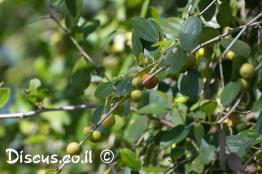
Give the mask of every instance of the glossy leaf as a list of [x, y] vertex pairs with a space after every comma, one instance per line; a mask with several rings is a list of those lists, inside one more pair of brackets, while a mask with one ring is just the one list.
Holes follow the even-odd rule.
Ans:
[[[232, 45], [231, 50], [235, 52], [236, 54], [247, 58], [249, 57], [251, 52], [251, 48], [246, 42], [239, 40], [237, 40], [233, 46]], [[223, 39], [221, 43], [224, 48], [227, 48], [230, 43], [231, 43], [233, 39], [231, 38], [226, 38], [228, 39]]]
[[216, 11], [216, 3], [215, 3], [211, 6], [208, 5], [212, 2], [209, 0], [200, 0], [200, 2], [198, 4], [199, 11], [203, 11], [205, 9], [209, 6], [209, 7], [202, 15], [206, 21], [210, 21], [214, 15]]
[[112, 82], [103, 82], [105, 83], [101, 83], [97, 88], [95, 92], [95, 97], [98, 98], [104, 98], [108, 96], [112, 93], [113, 87], [113, 86]]
[[209, 144], [203, 139], [202, 138], [199, 151], [200, 153], [199, 152], [200, 156], [199, 154], [201, 160], [205, 165], [209, 164], [216, 159], [216, 153], [215, 155], [216, 150], [215, 146]]
[[4, 107], [8, 101], [10, 96], [10, 89], [8, 88], [0, 88], [0, 108]]
[[171, 51], [167, 54], [165, 59], [166, 63], [166, 64], [171, 65], [168, 70], [168, 71], [170, 74], [174, 74], [178, 73], [183, 69], [187, 62], [187, 56], [183, 49], [181, 48], [177, 48], [177, 50], [175, 52]]
[[239, 81], [235, 81], [237, 82], [229, 82], [225, 87], [221, 95], [221, 103], [226, 107], [227, 107], [233, 103], [239, 94], [241, 90], [241, 82]]
[[198, 72], [191, 70], [193, 71], [189, 71], [184, 74], [180, 76], [178, 83], [178, 88], [181, 93], [186, 96], [189, 97], [189, 101], [194, 102], [196, 102], [198, 99], [200, 91], [200, 76]]
[[121, 162], [126, 166], [134, 170], [138, 171], [141, 167], [141, 165], [140, 160], [139, 160], [134, 152], [127, 148], [122, 148], [124, 149], [120, 149], [119, 152]]
[[202, 31], [202, 24], [200, 18], [195, 16], [190, 16], [183, 24], [180, 30], [179, 35], [179, 39], [181, 46], [185, 51], [189, 52], [191, 51], [198, 45]]
[[165, 148], [171, 145], [172, 144], [176, 143], [176, 144], [180, 142], [185, 139], [188, 134], [189, 134], [190, 128], [190, 127], [183, 125], [179, 125], [171, 129], [164, 133], [162, 137], [161, 136], [161, 140], [160, 142], [161, 146]]
[[159, 34], [156, 27], [149, 22], [149, 21], [143, 18], [137, 17], [136, 17], [132, 19], [132, 26], [135, 33], [141, 38], [149, 42], [155, 42], [159, 41]]

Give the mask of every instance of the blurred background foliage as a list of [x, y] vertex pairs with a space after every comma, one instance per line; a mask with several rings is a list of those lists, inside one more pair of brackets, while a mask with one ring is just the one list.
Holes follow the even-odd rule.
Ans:
[[[131, 18], [136, 16], [151, 17], [157, 20], [170, 17], [180, 17], [176, 19], [173, 28], [180, 28], [182, 21], [187, 15], [190, 2], [179, 0], [151, 0], [149, 8], [143, 0], [84, 0], [78, 27], [72, 25], [74, 19], [65, 19], [67, 11], [60, 4], [59, 0], [50, 1], [38, 0], [0, 0], [0, 82], [4, 82], [1, 86], [11, 88], [10, 98], [5, 106], [0, 111], [2, 113], [13, 113], [30, 111], [42, 106], [49, 107], [89, 103], [104, 104], [104, 100], [94, 96], [95, 91], [100, 83], [108, 79], [115, 79], [138, 69], [139, 60], [135, 58], [131, 48], [131, 36], [132, 29]], [[149, 173], [161, 173], [173, 164], [168, 157], [171, 149], [162, 150], [173, 144], [183, 142], [176, 150], [171, 151], [171, 157], [174, 163], [185, 155], [180, 152], [199, 150], [204, 152], [207, 148], [211, 154], [206, 155], [211, 158], [205, 163], [218, 166], [214, 156], [218, 145], [214, 134], [204, 134], [211, 128], [201, 123], [196, 124], [190, 133], [196, 140], [184, 139], [189, 133], [189, 128], [180, 126], [186, 123], [185, 118], [190, 107], [181, 104], [173, 108], [173, 95], [177, 93], [178, 88], [167, 89], [165, 83], [161, 83], [158, 91], [154, 90], [145, 92], [143, 100], [139, 105], [141, 114], [127, 111], [129, 117], [117, 117], [117, 123], [111, 131], [103, 128], [104, 140], [96, 144], [89, 141], [85, 144], [84, 149], [92, 149], [94, 153], [94, 164], [76, 164], [68, 166], [64, 169], [63, 173], [103, 173], [107, 169], [99, 160], [99, 153], [102, 148], [113, 148], [116, 152], [121, 146], [131, 149], [137, 147], [136, 151], [144, 161], [144, 167], [140, 172]], [[50, 154], [55, 153], [61, 156], [65, 154], [65, 148], [69, 141], [80, 141], [83, 136], [83, 128], [91, 123], [93, 110], [87, 109], [70, 112], [61, 111], [57, 112], [48, 112], [36, 117], [25, 119], [12, 119], [0, 120], [0, 173], [7, 174], [17, 173], [22, 174], [36, 173], [43, 174], [46, 169], [56, 167], [42, 164], [19, 164], [11, 165], [6, 163], [5, 149], [14, 148], [32, 154]], [[65, 25], [69, 32], [90, 56], [97, 66], [87, 63], [70, 39], [56, 23], [50, 18], [47, 8], [50, 4], [57, 8], [55, 15], [59, 17], [60, 22]], [[167, 107], [172, 108], [170, 124], [177, 126], [170, 131], [180, 135], [176, 140], [166, 141], [163, 135], [167, 129], [159, 132], [159, 122], [152, 119], [152, 115], [161, 118]], [[190, 119], [199, 119], [210, 117], [218, 104], [213, 100], [200, 109], [192, 109]], [[128, 160], [122, 157], [128, 154], [133, 154], [127, 149], [121, 149], [120, 154], [121, 161], [115, 167], [129, 166], [121, 171], [130, 174], [132, 166]], [[194, 171], [199, 173], [203, 172], [203, 163], [199, 156], [191, 164], [186, 166], [186, 173]], [[254, 0], [246, 0], [246, 8], [250, 11], [248, 15], [253, 16], [262, 9], [261, 4]], [[241, 124], [235, 131], [251, 128], [255, 123], [238, 120]], [[237, 0], [231, 0], [232, 15], [238, 17]], [[255, 44], [256, 35], [251, 30], [248, 38], [244, 38], [249, 44]], [[81, 75], [80, 80], [75, 78], [75, 72], [84, 65], [85, 71]], [[141, 136], [146, 137], [146, 141], [142, 142], [140, 147], [135, 145]], [[233, 27], [244, 23], [235, 17]], [[206, 67], [207, 61], [203, 58], [199, 67], [201, 72], [201, 66]], [[137, 170], [139, 159], [135, 159], [133, 169]], [[170, 32], [170, 39], [176, 35], [175, 30]], [[160, 145], [154, 142], [153, 137], [159, 139]], [[212, 46], [205, 50], [213, 53]], [[211, 27], [218, 25], [210, 22]], [[203, 41], [209, 39], [202, 36]], [[201, 8], [194, 5], [193, 9]], [[163, 21], [162, 26], [168, 25]], [[129, 101], [124, 104], [130, 106]], [[213, 36], [217, 36], [215, 30]], [[158, 163], [157, 159], [161, 159]]]

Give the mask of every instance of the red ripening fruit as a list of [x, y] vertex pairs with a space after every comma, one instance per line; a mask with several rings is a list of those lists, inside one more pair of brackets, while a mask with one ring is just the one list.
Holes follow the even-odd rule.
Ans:
[[[157, 77], [155, 76], [154, 76], [144, 84], [144, 86], [145, 88], [150, 89], [155, 88], [153, 87], [157, 86], [158, 82], [159, 82]], [[149, 78], [151, 75], [150, 73], [147, 73], [143, 75], [143, 81]]]

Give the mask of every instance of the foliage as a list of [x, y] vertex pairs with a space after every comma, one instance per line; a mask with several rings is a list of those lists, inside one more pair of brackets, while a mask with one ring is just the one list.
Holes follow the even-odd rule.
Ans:
[[[262, 80], [261, 3], [254, 0], [245, 0], [246, 7], [237, 0], [185, 0], [162, 1], [152, 0], [114, 0], [110, 1], [96, 0], [74, 0], [32, 1], [18, 0], [14, 1], [0, 0], [0, 125], [1, 155], [8, 148], [17, 149], [27, 154], [57, 154], [61, 157], [65, 155], [67, 145], [73, 141], [78, 150], [93, 150], [93, 164], [68, 164], [59, 169], [63, 173], [95, 173], [99, 171], [107, 173], [192, 173], [229, 173], [245, 171], [249, 173], [262, 172], [261, 158], [262, 128]], [[0, 172], [25, 174], [29, 173], [46, 174], [56, 173], [61, 165], [39, 164], [8, 164], [6, 155], [0, 162]], [[104, 165], [99, 159], [100, 152], [106, 148], [112, 150], [116, 156], [112, 165]], [[244, 62], [255, 66], [255, 75], [248, 79], [242, 77], [239, 71]], [[113, 115], [114, 120], [104, 127], [102, 122]], [[92, 141], [94, 131], [103, 137], [98, 141]], [[135, 100], [130, 98], [131, 91], [139, 91], [139, 95]], [[243, 90], [243, 78], [248, 84], [248, 89]], [[152, 88], [145, 86], [154, 80]], [[89, 132], [82, 132], [88, 126]], [[131, 80], [138, 79], [135, 85]], [[29, 118], [22, 119], [27, 113]], [[147, 77], [139, 81], [146, 73]]]

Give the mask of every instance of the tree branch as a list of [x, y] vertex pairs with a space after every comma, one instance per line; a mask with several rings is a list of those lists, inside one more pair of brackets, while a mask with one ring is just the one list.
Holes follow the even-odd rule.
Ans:
[[205, 9], [201, 11], [199, 15], [201, 15], [211, 7], [217, 0], [213, 0]]
[[58, 111], [73, 111], [79, 109], [95, 108], [98, 106], [94, 104], [82, 104], [80, 105], [72, 105], [60, 107], [50, 108], [42, 108], [35, 111], [32, 111], [20, 113], [2, 114], [0, 114], [0, 119], [7, 119], [20, 118], [24, 118], [36, 116], [40, 114], [45, 112]]
[[244, 28], [247, 27], [249, 28], [250, 27], [260, 26], [258, 25], [262, 24], [262, 21], [257, 21], [259, 22], [255, 22], [248, 24], [243, 25], [236, 28], [231, 31], [224, 33], [209, 40], [205, 42], [200, 44], [195, 48], [191, 51], [191, 55], [192, 54], [198, 50], [199, 49], [208, 45], [216, 42], [223, 39], [227, 36], [229, 36], [229, 35], [239, 31]]
[[233, 112], [234, 112], [237, 107], [241, 101], [244, 95], [244, 93], [241, 93], [240, 97], [239, 97], [235, 103], [229, 111], [230, 112], [227, 112], [225, 116], [221, 118], [217, 121], [217, 125], [218, 124], [224, 123], [222, 122], [227, 119], [231, 114]]
[[93, 60], [84, 50], [78, 43], [72, 35], [68, 32], [66, 28], [63, 27], [59, 21], [54, 15], [49, 7], [47, 8], [51, 18], [59, 27], [60, 28], [62, 29], [65, 34], [69, 37], [72, 42], [80, 52], [84, 58], [88, 61], [93, 65], [97, 67], [99, 67]]

